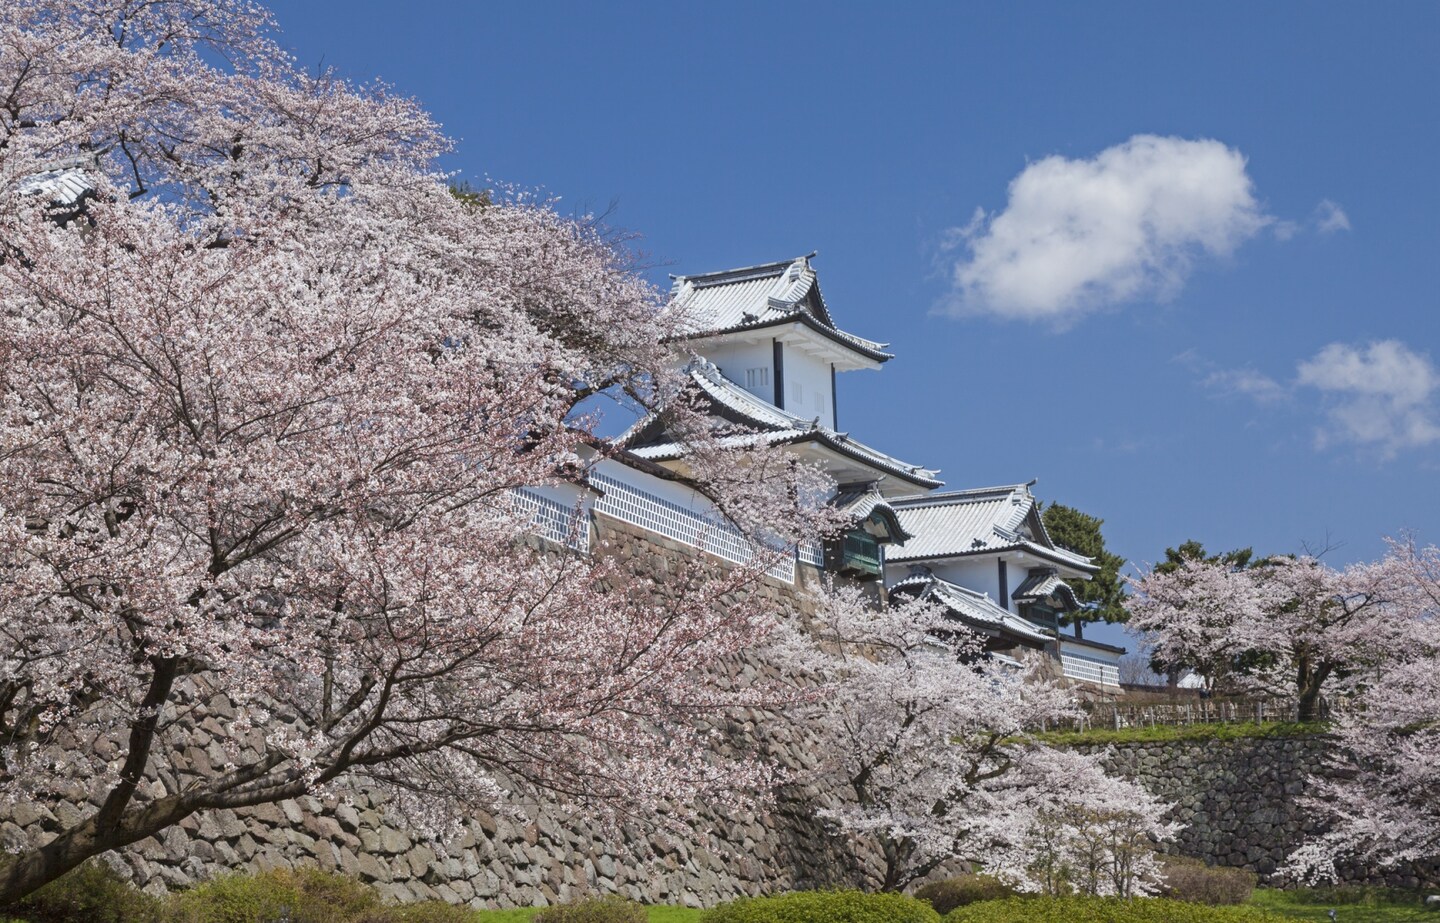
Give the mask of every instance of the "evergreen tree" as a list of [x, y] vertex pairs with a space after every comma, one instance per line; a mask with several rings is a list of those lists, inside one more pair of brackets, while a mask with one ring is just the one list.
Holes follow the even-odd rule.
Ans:
[[1081, 634], [1083, 623], [1102, 621], [1109, 623], [1124, 622], [1128, 617], [1120, 571], [1126, 559], [1107, 551], [1101, 529], [1104, 521], [1074, 508], [1057, 503], [1046, 507], [1041, 514], [1045, 527], [1056, 544], [1068, 550], [1091, 558], [1100, 569], [1090, 581], [1073, 581], [1072, 587], [1084, 607], [1063, 619], [1062, 624], [1076, 624], [1077, 635]]
[[[1259, 566], [1260, 562], [1251, 562], [1254, 556], [1253, 549], [1249, 547], [1237, 549], [1214, 555], [1208, 554], [1202, 543], [1190, 538], [1175, 548], [1166, 548], [1165, 553], [1165, 561], [1156, 565], [1154, 569], [1157, 573], [1166, 574], [1176, 571], [1186, 562], [1222, 563], [1236, 569], [1244, 569], [1250, 566]], [[1051, 527], [1046, 521], [1047, 529]]]

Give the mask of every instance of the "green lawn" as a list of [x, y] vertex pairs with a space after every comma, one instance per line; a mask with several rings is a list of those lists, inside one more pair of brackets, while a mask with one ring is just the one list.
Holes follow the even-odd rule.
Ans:
[[[668, 906], [651, 906], [647, 908], [650, 923], [697, 923], [701, 911], [691, 908]], [[476, 911], [473, 923], [527, 923], [541, 908], [526, 908], [522, 909]]]
[[1294, 919], [1327, 923], [1330, 919], [1327, 911], [1335, 909], [1337, 923], [1404, 923], [1423, 921], [1440, 923], [1440, 912], [1424, 909], [1419, 896], [1373, 889], [1354, 889], [1337, 893], [1317, 892], [1290, 892], [1268, 889], [1258, 889], [1250, 903], [1254, 906]]
[[[1421, 896], [1371, 889], [1352, 889], [1338, 893], [1320, 892], [1291, 892], [1269, 889], [1257, 889], [1249, 905], [1297, 920], [1329, 923], [1329, 909], [1335, 909], [1337, 923], [1440, 923], [1440, 912], [1426, 910], [1421, 904]], [[540, 908], [476, 911], [473, 923], [528, 923]], [[653, 906], [648, 908], [650, 923], [698, 923], [700, 910], [668, 906]]]

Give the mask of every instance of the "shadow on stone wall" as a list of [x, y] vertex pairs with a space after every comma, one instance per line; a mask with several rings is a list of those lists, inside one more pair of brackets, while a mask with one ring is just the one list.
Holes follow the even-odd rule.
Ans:
[[[587, 893], [614, 892], [647, 902], [707, 906], [736, 897], [788, 889], [861, 884], [879, 860], [829, 828], [815, 814], [822, 793], [809, 784], [789, 784], [770, 806], [749, 811], [703, 810], [693, 826], [648, 828], [630, 822], [615, 830], [544, 807], [514, 816], [509, 811], [475, 812], [465, 819], [461, 834], [436, 843], [416, 836], [390, 809], [385, 793], [361, 788], [325, 798], [304, 797], [249, 809], [207, 811], [104, 859], [149, 891], [180, 888], [225, 872], [304, 866], [337, 870], [374, 884], [388, 900], [438, 899], [477, 906], [508, 907], [552, 903]], [[802, 730], [758, 710], [733, 714], [721, 728], [732, 750], [761, 753], [801, 776], [814, 770], [811, 746]], [[23, 803], [0, 813], [0, 844], [14, 848], [42, 844], [89, 813], [64, 802], [54, 809]], [[639, 573], [664, 582], [676, 558], [695, 551], [604, 519], [600, 536]], [[768, 579], [750, 590], [772, 599], [776, 607], [805, 616], [801, 592], [813, 575], [801, 568], [799, 587]], [[224, 754], [209, 751], [202, 721], [182, 764], [203, 773]], [[753, 659], [735, 665], [732, 682], [778, 675]]]
[[[1249, 869], [1260, 875], [1263, 883], [1279, 883], [1274, 874], [1291, 852], [1307, 838], [1324, 830], [1322, 820], [1309, 813], [1300, 803], [1309, 775], [1322, 766], [1330, 743], [1323, 735], [1299, 737], [1260, 737], [1232, 740], [1176, 741], [1114, 744], [1107, 762], [1110, 769], [1136, 781], [1156, 796], [1176, 805], [1172, 818], [1185, 825], [1176, 842], [1176, 852], [1215, 864]], [[1409, 888], [1440, 884], [1439, 861], [1417, 866], [1409, 864], [1383, 871], [1352, 865], [1339, 869], [1345, 881]]]

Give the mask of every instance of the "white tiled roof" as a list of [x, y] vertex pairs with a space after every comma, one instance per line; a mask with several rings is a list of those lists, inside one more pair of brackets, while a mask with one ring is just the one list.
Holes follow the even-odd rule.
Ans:
[[714, 273], [673, 277], [671, 309], [684, 312], [692, 338], [766, 327], [789, 321], [798, 321], [839, 343], [880, 362], [893, 357], [884, 351], [888, 344], [868, 340], [840, 330], [835, 325], [821, 295], [816, 274], [808, 262], [811, 256]]
[[886, 558], [897, 563], [1009, 550], [1025, 550], [1081, 570], [1094, 572], [1090, 559], [1056, 547], [1035, 513], [1036, 503], [1027, 483], [932, 494], [895, 499], [891, 502], [904, 528], [915, 537]]
[[[758, 440], [774, 445], [814, 441], [878, 471], [894, 475], [919, 487], [930, 488], [943, 485], [936, 477], [938, 471], [903, 462], [822, 425], [817, 418], [807, 419], [793, 415], [751, 394], [724, 376], [716, 366], [701, 358], [691, 363], [687, 371], [694, 382], [716, 405], [729, 412], [739, 423], [756, 431], [723, 438], [722, 444], [741, 445]], [[681, 444], [663, 438], [653, 443], [625, 447], [635, 455], [654, 461], [680, 458], [685, 452]], [[631, 432], [637, 433], [644, 427], [636, 427]]]
[[1072, 587], [1053, 571], [1034, 574], [1026, 578], [1014, 592], [1011, 597], [1016, 600], [1029, 601], [1044, 600], [1056, 595], [1067, 598], [1072, 606], [1079, 607], [1079, 601]]
[[1043, 645], [1054, 638], [1023, 618], [1010, 612], [983, 594], [941, 579], [923, 570], [895, 583], [890, 589], [931, 598], [945, 606], [959, 618], [981, 630], [1001, 631], [1012, 636], [1025, 639], [1033, 643]]
[[25, 177], [18, 185], [17, 190], [24, 195], [39, 195], [47, 197], [52, 204], [59, 206], [73, 206], [88, 194], [93, 193], [95, 187], [86, 172], [74, 164], [66, 164]]
[[830, 503], [848, 514], [853, 522], [862, 523], [878, 512], [886, 523], [888, 529], [894, 533], [889, 537], [892, 542], [902, 543], [912, 537], [900, 526], [894, 510], [874, 483], [840, 490]]

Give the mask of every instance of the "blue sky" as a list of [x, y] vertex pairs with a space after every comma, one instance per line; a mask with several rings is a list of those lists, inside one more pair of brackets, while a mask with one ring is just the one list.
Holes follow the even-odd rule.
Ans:
[[380, 77], [423, 103], [459, 142], [448, 166], [468, 176], [544, 188], [575, 210], [619, 204], [612, 221], [642, 234], [656, 278], [793, 257], [813, 250], [828, 303], [844, 328], [892, 343], [898, 356], [881, 371], [841, 376], [841, 428], [906, 460], [939, 467], [952, 488], [1040, 479], [1037, 493], [1102, 517], [1111, 549], [1139, 563], [1192, 536], [1216, 550], [1245, 545], [1280, 553], [1330, 541], [1335, 563], [1380, 555], [1384, 536], [1411, 529], [1427, 542], [1440, 541], [1440, 11], [1436, 2], [1155, 4], [471, 3], [288, 0], [273, 3], [285, 43], [305, 66], [323, 62], [358, 80]]

